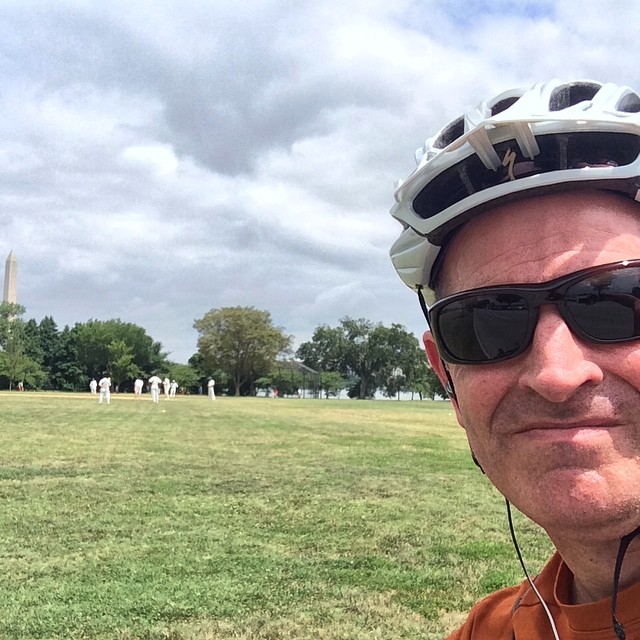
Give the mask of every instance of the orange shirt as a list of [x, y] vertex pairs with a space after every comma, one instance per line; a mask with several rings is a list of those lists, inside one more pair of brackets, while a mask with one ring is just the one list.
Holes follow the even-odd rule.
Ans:
[[[448, 640], [553, 640], [553, 636], [548, 619], [535, 594], [525, 580], [520, 586], [507, 588], [490, 595], [476, 604], [462, 627], [449, 636]], [[567, 604], [570, 600], [573, 576], [557, 552], [552, 557], [534, 582], [548, 606], [554, 619], [561, 640], [616, 640], [611, 620], [611, 599], [607, 598], [593, 603], [578, 605]], [[625, 628], [627, 640], [640, 640], [640, 582], [618, 593], [616, 617]]]

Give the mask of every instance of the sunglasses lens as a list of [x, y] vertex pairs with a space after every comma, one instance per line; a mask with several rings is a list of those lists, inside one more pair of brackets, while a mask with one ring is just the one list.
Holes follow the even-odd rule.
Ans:
[[634, 267], [605, 272], [585, 279], [569, 287], [565, 295], [565, 303], [567, 311], [573, 319], [577, 327], [588, 337], [601, 342], [629, 340], [640, 336], [640, 268]]
[[514, 356], [525, 349], [529, 338], [528, 334], [531, 323], [529, 305], [523, 297], [512, 293], [489, 294], [483, 295], [476, 295], [454, 301], [441, 308], [437, 318], [436, 330], [444, 347], [450, 356], [461, 362], [470, 363], [479, 363], [493, 361]]

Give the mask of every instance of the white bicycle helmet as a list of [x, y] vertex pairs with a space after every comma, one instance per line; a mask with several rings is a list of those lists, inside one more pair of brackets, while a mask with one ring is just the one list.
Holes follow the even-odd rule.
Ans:
[[579, 188], [595, 188], [615, 191], [640, 201], [640, 96], [628, 87], [589, 81], [562, 82], [556, 80], [530, 88], [510, 90], [482, 103], [447, 125], [416, 151], [417, 168], [405, 181], [398, 183], [391, 215], [402, 223], [404, 229], [389, 252], [399, 275], [408, 286], [423, 293], [428, 305], [434, 301], [433, 284], [439, 254], [453, 231], [478, 213], [500, 202], [525, 198], [542, 193]]

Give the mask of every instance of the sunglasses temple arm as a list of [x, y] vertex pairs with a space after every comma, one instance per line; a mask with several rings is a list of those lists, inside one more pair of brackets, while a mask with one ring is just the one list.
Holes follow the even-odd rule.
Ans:
[[422, 291], [422, 285], [417, 285], [417, 292], [419, 303], [425, 318], [428, 324], [429, 323], [428, 310]]
[[[451, 399], [456, 400], [456, 396], [455, 391], [450, 373], [444, 361], [442, 361], [442, 365], [447, 379], [447, 382], [444, 387], [447, 394]], [[428, 309], [424, 297], [422, 293], [422, 285], [418, 285], [417, 289], [417, 293], [420, 305], [426, 320], [429, 324]]]

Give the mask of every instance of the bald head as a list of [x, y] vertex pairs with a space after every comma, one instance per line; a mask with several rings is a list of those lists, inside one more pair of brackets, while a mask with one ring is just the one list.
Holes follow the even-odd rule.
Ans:
[[531, 198], [498, 206], [474, 218], [460, 229], [448, 246], [442, 265], [438, 297], [473, 288], [497, 284], [545, 281], [558, 273], [574, 271], [594, 263], [605, 263], [621, 259], [637, 259], [640, 255], [627, 255], [620, 259], [620, 248], [632, 239], [640, 242], [640, 204], [611, 192], [595, 191], [571, 191]]

